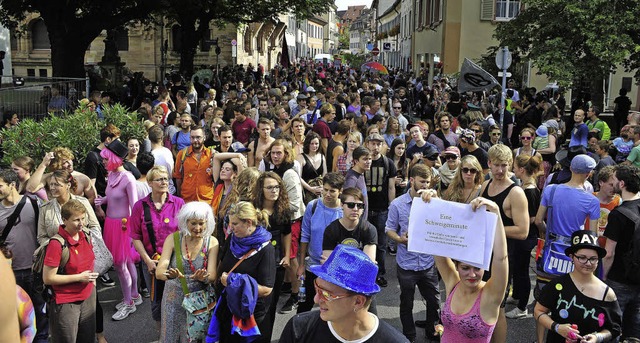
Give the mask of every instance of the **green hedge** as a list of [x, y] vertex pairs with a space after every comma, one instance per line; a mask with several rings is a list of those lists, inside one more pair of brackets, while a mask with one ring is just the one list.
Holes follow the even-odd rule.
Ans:
[[75, 156], [75, 170], [83, 171], [84, 161], [89, 151], [99, 143], [99, 132], [108, 123], [113, 124], [121, 130], [121, 139], [126, 142], [128, 138], [133, 137], [142, 140], [146, 135], [142, 122], [137, 117], [137, 112], [130, 112], [123, 106], [117, 104], [103, 109], [104, 120], [97, 119], [96, 113], [81, 105], [75, 112], [57, 116], [52, 115], [40, 121], [35, 121], [31, 119], [24, 119], [15, 127], [9, 130], [5, 130], [0, 133], [2, 140], [2, 149], [5, 153], [1, 163], [6, 166], [11, 164], [12, 159], [22, 156], [29, 156], [39, 163], [46, 152], [50, 151], [54, 148], [59, 146], [66, 147], [72, 150]]

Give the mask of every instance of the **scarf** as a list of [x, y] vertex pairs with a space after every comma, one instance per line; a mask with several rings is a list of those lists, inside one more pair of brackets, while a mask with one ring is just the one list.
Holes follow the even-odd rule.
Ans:
[[446, 162], [439, 168], [440, 178], [442, 183], [448, 186], [451, 182], [457, 170], [458, 169], [450, 170], [447, 163]]
[[255, 231], [248, 237], [240, 238], [232, 234], [230, 244], [230, 249], [233, 255], [238, 259], [239, 259], [251, 249], [261, 250], [264, 246], [264, 242], [270, 242], [272, 235], [268, 230], [261, 226], [257, 226]]
[[287, 163], [285, 162], [280, 165], [281, 166], [275, 167], [277, 166], [273, 165], [272, 171], [279, 175], [282, 179], [283, 177], [285, 172], [290, 169], [293, 168], [294, 164], [292, 163]]

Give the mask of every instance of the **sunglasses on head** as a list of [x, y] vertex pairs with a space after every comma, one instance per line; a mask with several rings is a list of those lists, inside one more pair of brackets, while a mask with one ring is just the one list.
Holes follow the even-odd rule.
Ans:
[[478, 170], [474, 168], [470, 168], [464, 167], [462, 168], [461, 169], [462, 173], [466, 174], [470, 173], [473, 174], [477, 174], [478, 172]]
[[357, 207], [357, 209], [364, 209], [364, 203], [358, 202], [343, 202], [343, 204], [347, 206], [349, 209], [353, 209]]

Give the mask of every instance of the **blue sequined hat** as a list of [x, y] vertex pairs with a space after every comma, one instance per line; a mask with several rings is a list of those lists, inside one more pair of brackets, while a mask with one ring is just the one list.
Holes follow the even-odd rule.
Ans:
[[370, 296], [379, 292], [380, 288], [376, 283], [376, 279], [378, 271], [377, 265], [363, 252], [357, 248], [342, 244], [339, 244], [333, 251], [324, 264], [311, 266], [310, 269], [317, 277], [355, 293]]

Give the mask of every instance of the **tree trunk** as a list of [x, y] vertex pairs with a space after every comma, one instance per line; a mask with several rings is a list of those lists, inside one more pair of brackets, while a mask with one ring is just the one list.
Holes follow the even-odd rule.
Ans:
[[87, 46], [85, 46], [69, 39], [63, 39], [57, 42], [51, 41], [51, 61], [53, 72], [53, 77], [85, 78], [86, 73], [84, 60]]
[[186, 79], [190, 79], [194, 71], [194, 60], [197, 48], [198, 45], [202, 36], [196, 28], [194, 22], [195, 22], [195, 18], [191, 20], [185, 20], [181, 23], [182, 45], [182, 50], [180, 53], [180, 66], [179, 71]]

